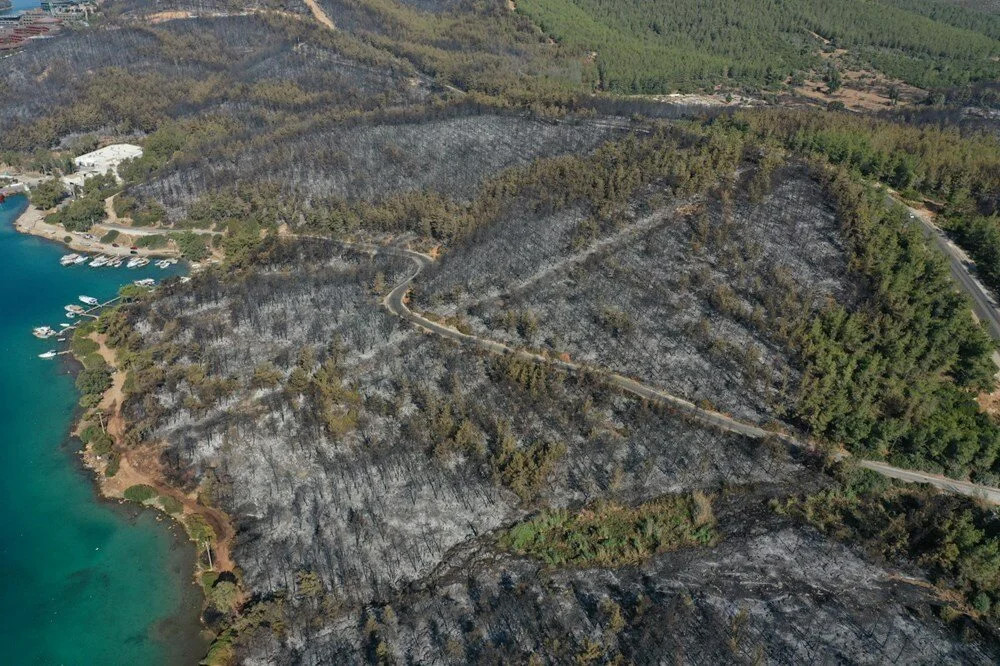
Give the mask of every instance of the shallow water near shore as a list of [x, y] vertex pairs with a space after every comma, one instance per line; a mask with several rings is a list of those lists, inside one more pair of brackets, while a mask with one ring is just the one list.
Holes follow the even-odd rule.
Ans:
[[121, 285], [142, 277], [161, 279], [181, 269], [61, 267], [58, 259], [69, 251], [56, 244], [14, 231], [13, 222], [26, 205], [24, 196], [15, 196], [0, 205], [0, 348], [0, 498], [4, 533], [0, 541], [0, 662], [10, 664], [148, 664], [193, 663], [203, 654], [198, 622], [199, 592], [191, 581], [195, 551], [168, 519], [158, 520], [155, 512], [100, 500], [90, 472], [82, 468], [75, 449], [78, 443], [68, 437], [78, 398], [66, 355], [49, 361], [37, 357], [43, 351], [65, 349], [65, 343], [32, 338], [31, 329], [42, 324], [57, 328], [63, 318], [63, 307], [84, 294], [104, 300], [114, 296]]

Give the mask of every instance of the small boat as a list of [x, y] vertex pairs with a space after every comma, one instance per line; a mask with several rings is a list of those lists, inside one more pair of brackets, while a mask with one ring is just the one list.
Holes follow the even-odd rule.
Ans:
[[75, 264], [81, 264], [87, 262], [89, 258], [87, 255], [80, 255], [72, 262]]
[[110, 258], [103, 255], [96, 257], [93, 261], [91, 261], [89, 265], [92, 267], [98, 267], [106, 265], [110, 260]]
[[57, 355], [56, 351], [52, 350], [48, 351], [38, 355], [39, 358], [45, 359], [49, 359], [53, 358]]
[[48, 326], [40, 326], [33, 329], [33, 335], [40, 339], [45, 339], [52, 336], [56, 334], [56, 332]]
[[134, 257], [128, 261], [127, 266], [129, 268], [141, 267], [146, 265], [149, 263], [149, 259], [142, 257]]
[[68, 254], [61, 257], [60, 262], [61, 265], [66, 266], [70, 265], [74, 263], [79, 259], [80, 255], [76, 253], [71, 253], [73, 254]]
[[72, 325], [69, 323], [63, 322], [58, 325], [63, 328], [69, 327]]
[[77, 298], [83, 303], [91, 306], [95, 306], [99, 304], [99, 302], [96, 298], [84, 295], [81, 295]]
[[136, 286], [143, 287], [150, 287], [155, 285], [155, 280], [151, 278], [147, 278], [145, 279], [136, 280], [132, 283]]
[[65, 316], [70, 319], [72, 319], [76, 317], [76, 313], [72, 312], [66, 312], [66, 314]]
[[74, 304], [66, 305], [64, 309], [69, 313], [78, 314], [85, 312], [84, 308], [78, 305]]
[[108, 266], [116, 268], [122, 266], [124, 260], [120, 257], [118, 257], [111, 261], [108, 265]]

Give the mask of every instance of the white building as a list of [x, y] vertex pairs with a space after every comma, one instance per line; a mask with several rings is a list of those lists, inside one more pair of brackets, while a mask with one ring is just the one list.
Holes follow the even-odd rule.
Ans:
[[86, 179], [95, 175], [106, 173], [110, 169], [117, 175], [117, 168], [122, 161], [142, 156], [143, 151], [140, 146], [129, 144], [113, 144], [92, 152], [77, 157], [73, 160], [77, 168], [77, 172], [63, 177], [63, 181], [69, 185], [81, 187]]

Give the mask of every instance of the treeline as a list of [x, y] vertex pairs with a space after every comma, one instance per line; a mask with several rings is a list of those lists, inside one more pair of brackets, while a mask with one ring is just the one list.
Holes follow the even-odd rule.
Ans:
[[863, 283], [865, 300], [855, 312], [831, 303], [798, 335], [795, 343], [803, 368], [797, 414], [812, 432], [832, 442], [841, 443], [862, 456], [884, 458], [900, 466], [927, 468], [960, 477], [969, 474], [988, 481], [997, 479], [1000, 429], [975, 403], [975, 393], [992, 388], [996, 370], [990, 356], [995, 346], [983, 329], [973, 321], [968, 300], [954, 289], [945, 260], [931, 248], [898, 207], [887, 207], [883, 193], [860, 183], [842, 169], [829, 175], [826, 186], [837, 206], [854, 270]]
[[807, 0], [746, 2], [741, 0], [625, 2], [614, 0], [524, 0], [516, 6], [569, 49], [594, 51], [603, 89], [627, 93], [660, 93], [705, 88], [718, 84], [778, 87], [791, 75], [818, 66], [822, 38], [855, 54], [859, 59], [889, 75], [923, 87], [957, 85], [979, 80], [995, 80], [1000, 74], [1000, 64], [993, 59], [1000, 51], [1000, 41], [979, 23], [947, 14], [934, 21], [923, 12], [860, 0], [823, 4]]
[[454, 242], [467, 237], [497, 219], [509, 207], [526, 201], [540, 214], [574, 205], [586, 205], [597, 220], [607, 221], [643, 186], [659, 182], [680, 196], [700, 191], [734, 170], [743, 157], [744, 145], [740, 133], [721, 128], [702, 135], [661, 127], [651, 136], [608, 142], [589, 155], [575, 155], [541, 159], [524, 166], [510, 168], [486, 179], [472, 201], [459, 201], [433, 190], [404, 192], [378, 201], [354, 201], [339, 197], [319, 198], [287, 193], [279, 183], [238, 184], [204, 195], [189, 208], [188, 215], [178, 226], [224, 229], [245, 228], [274, 229], [281, 224], [336, 236], [349, 234], [359, 230], [396, 233], [406, 231], [445, 242]]
[[336, 235], [363, 229], [378, 231], [409, 231], [449, 243], [470, 236], [479, 228], [489, 224], [515, 202], [528, 202], [537, 215], [576, 205], [585, 205], [597, 220], [607, 220], [643, 186], [657, 182], [679, 196], [695, 193], [715, 183], [722, 176], [733, 172], [743, 156], [744, 143], [735, 132], [713, 131], [701, 137], [673, 129], [659, 128], [651, 136], [609, 142], [588, 156], [568, 156], [538, 160], [527, 166], [512, 168], [486, 180], [475, 199], [467, 203], [458, 202], [433, 192], [406, 193], [392, 197], [379, 204], [330, 199], [304, 212], [307, 227]]
[[894, 483], [872, 471], [840, 465], [833, 471], [837, 483], [832, 488], [813, 494], [772, 503], [774, 510], [811, 523], [826, 534], [858, 544], [872, 556], [896, 566], [907, 567], [916, 566], [926, 571], [932, 583], [944, 590], [955, 590], [959, 596], [943, 595], [939, 615], [946, 622], [954, 622], [965, 612], [996, 625], [1000, 618], [1000, 525], [995, 512], [965, 498], [938, 493], [928, 488]]
[[987, 215], [1000, 209], [1000, 143], [995, 136], [985, 133], [964, 134], [956, 127], [913, 126], [852, 114], [799, 112], [768, 109], [741, 111], [729, 116], [719, 116], [718, 123], [743, 129], [759, 140], [775, 140], [798, 152], [816, 152], [837, 165], [842, 165], [867, 177], [944, 200], [956, 207], [973, 206]]

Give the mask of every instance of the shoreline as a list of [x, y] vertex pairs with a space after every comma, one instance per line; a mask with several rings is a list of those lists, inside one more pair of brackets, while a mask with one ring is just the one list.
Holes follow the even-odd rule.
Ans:
[[[140, 505], [156, 509], [184, 527], [183, 518], [198, 515], [205, 519], [216, 535], [211, 543], [213, 570], [232, 571], [236, 566], [231, 557], [231, 545], [236, 533], [230, 518], [222, 510], [199, 503], [197, 492], [186, 493], [170, 484], [159, 464], [160, 446], [146, 444], [136, 447], [127, 447], [122, 444], [125, 422], [121, 412], [124, 397], [122, 393], [126, 372], [118, 368], [115, 351], [107, 346], [105, 336], [93, 332], [89, 337], [99, 345], [98, 352], [113, 371], [111, 387], [106, 390], [98, 407], [108, 415], [106, 431], [114, 441], [114, 453], [119, 456], [119, 469], [111, 478], [104, 474], [108, 462], [85, 447], [81, 449], [80, 454], [85, 466], [93, 472], [101, 495], [107, 499], [130, 503], [123, 494], [131, 486], [142, 484], [151, 486], [162, 496], [172, 497], [182, 504], [183, 510], [178, 514], [168, 513], [152, 502], [145, 502]], [[86, 416], [82, 412], [77, 419], [71, 435], [78, 436]], [[196, 564], [201, 564], [201, 552], [196, 555]]]
[[[96, 233], [94, 239], [88, 238], [81, 232], [70, 232], [56, 225], [45, 222], [44, 218], [48, 213], [34, 206], [29, 200], [26, 209], [14, 220], [14, 227], [18, 232], [39, 237], [68, 247], [74, 251], [95, 254], [117, 255], [125, 257], [134, 256], [173, 258], [180, 258], [180, 252], [170, 248], [161, 248], [153, 249], [140, 247], [132, 253], [129, 246], [133, 245], [134, 241], [119, 243], [119, 247], [114, 247], [109, 243], [101, 243]], [[119, 229], [121, 238], [136, 238]], [[102, 223], [97, 223], [91, 229], [98, 229], [102, 227]], [[164, 229], [165, 235], [175, 230]], [[23, 193], [15, 196], [28, 196]]]
[[[101, 457], [80, 441], [79, 434], [88, 421], [88, 410], [77, 406], [66, 441], [76, 440], [75, 459], [80, 471], [89, 474], [95, 496], [101, 501], [114, 505], [115, 511], [123, 511], [134, 525], [146, 511], [152, 510], [151, 519], [158, 522], [169, 521], [167, 527], [173, 539], [169, 555], [173, 569], [185, 576], [193, 587], [182, 589], [182, 611], [157, 622], [150, 627], [151, 632], [162, 635], [171, 663], [186, 664], [200, 661], [207, 653], [218, 636], [217, 631], [204, 622], [203, 613], [209, 600], [203, 577], [208, 573], [237, 572], [231, 553], [236, 534], [232, 521], [223, 510], [200, 503], [197, 488], [188, 494], [170, 484], [159, 462], [162, 447], [156, 444], [145, 444], [135, 447], [124, 446], [125, 421], [122, 414], [124, 384], [127, 372], [118, 367], [116, 351], [107, 345], [104, 335], [92, 331], [87, 337], [98, 344], [98, 352], [111, 370], [112, 384], [103, 394], [98, 407], [106, 416], [105, 432], [112, 437], [112, 456], [118, 456], [117, 473], [109, 477], [104, 473], [112, 457]], [[137, 485], [152, 487], [156, 493], [150, 500], [138, 502], [125, 498], [125, 490]], [[192, 536], [192, 518], [210, 527], [213, 536], [207, 541], [199, 541]], [[182, 508], [173, 514], [165, 509], [161, 498], [174, 499]], [[70, 351], [71, 372], [76, 375], [83, 366], [82, 360]], [[172, 632], [194, 639], [190, 645], [179, 645]], [[246, 598], [238, 587], [238, 604]]]
[[[170, 537], [170, 546], [167, 553], [170, 568], [179, 579], [185, 579], [189, 582], [179, 588], [181, 599], [177, 612], [150, 623], [148, 629], [150, 636], [164, 647], [167, 664], [187, 664], [198, 663], [210, 646], [214, 636], [200, 618], [204, 607], [204, 594], [194, 577], [198, 557], [195, 547], [181, 525], [175, 520], [166, 521], [161, 513], [148, 511], [149, 507], [126, 501], [120, 498], [110, 498], [102, 493], [93, 469], [87, 465], [83, 455], [86, 448], [75, 434], [85, 411], [77, 405], [61, 447], [76, 472], [88, 480], [95, 502], [106, 506], [134, 528], [144, 521], [166, 522], [165, 528]], [[63, 362], [72, 375], [77, 373], [82, 366], [76, 357], [69, 353]]]

